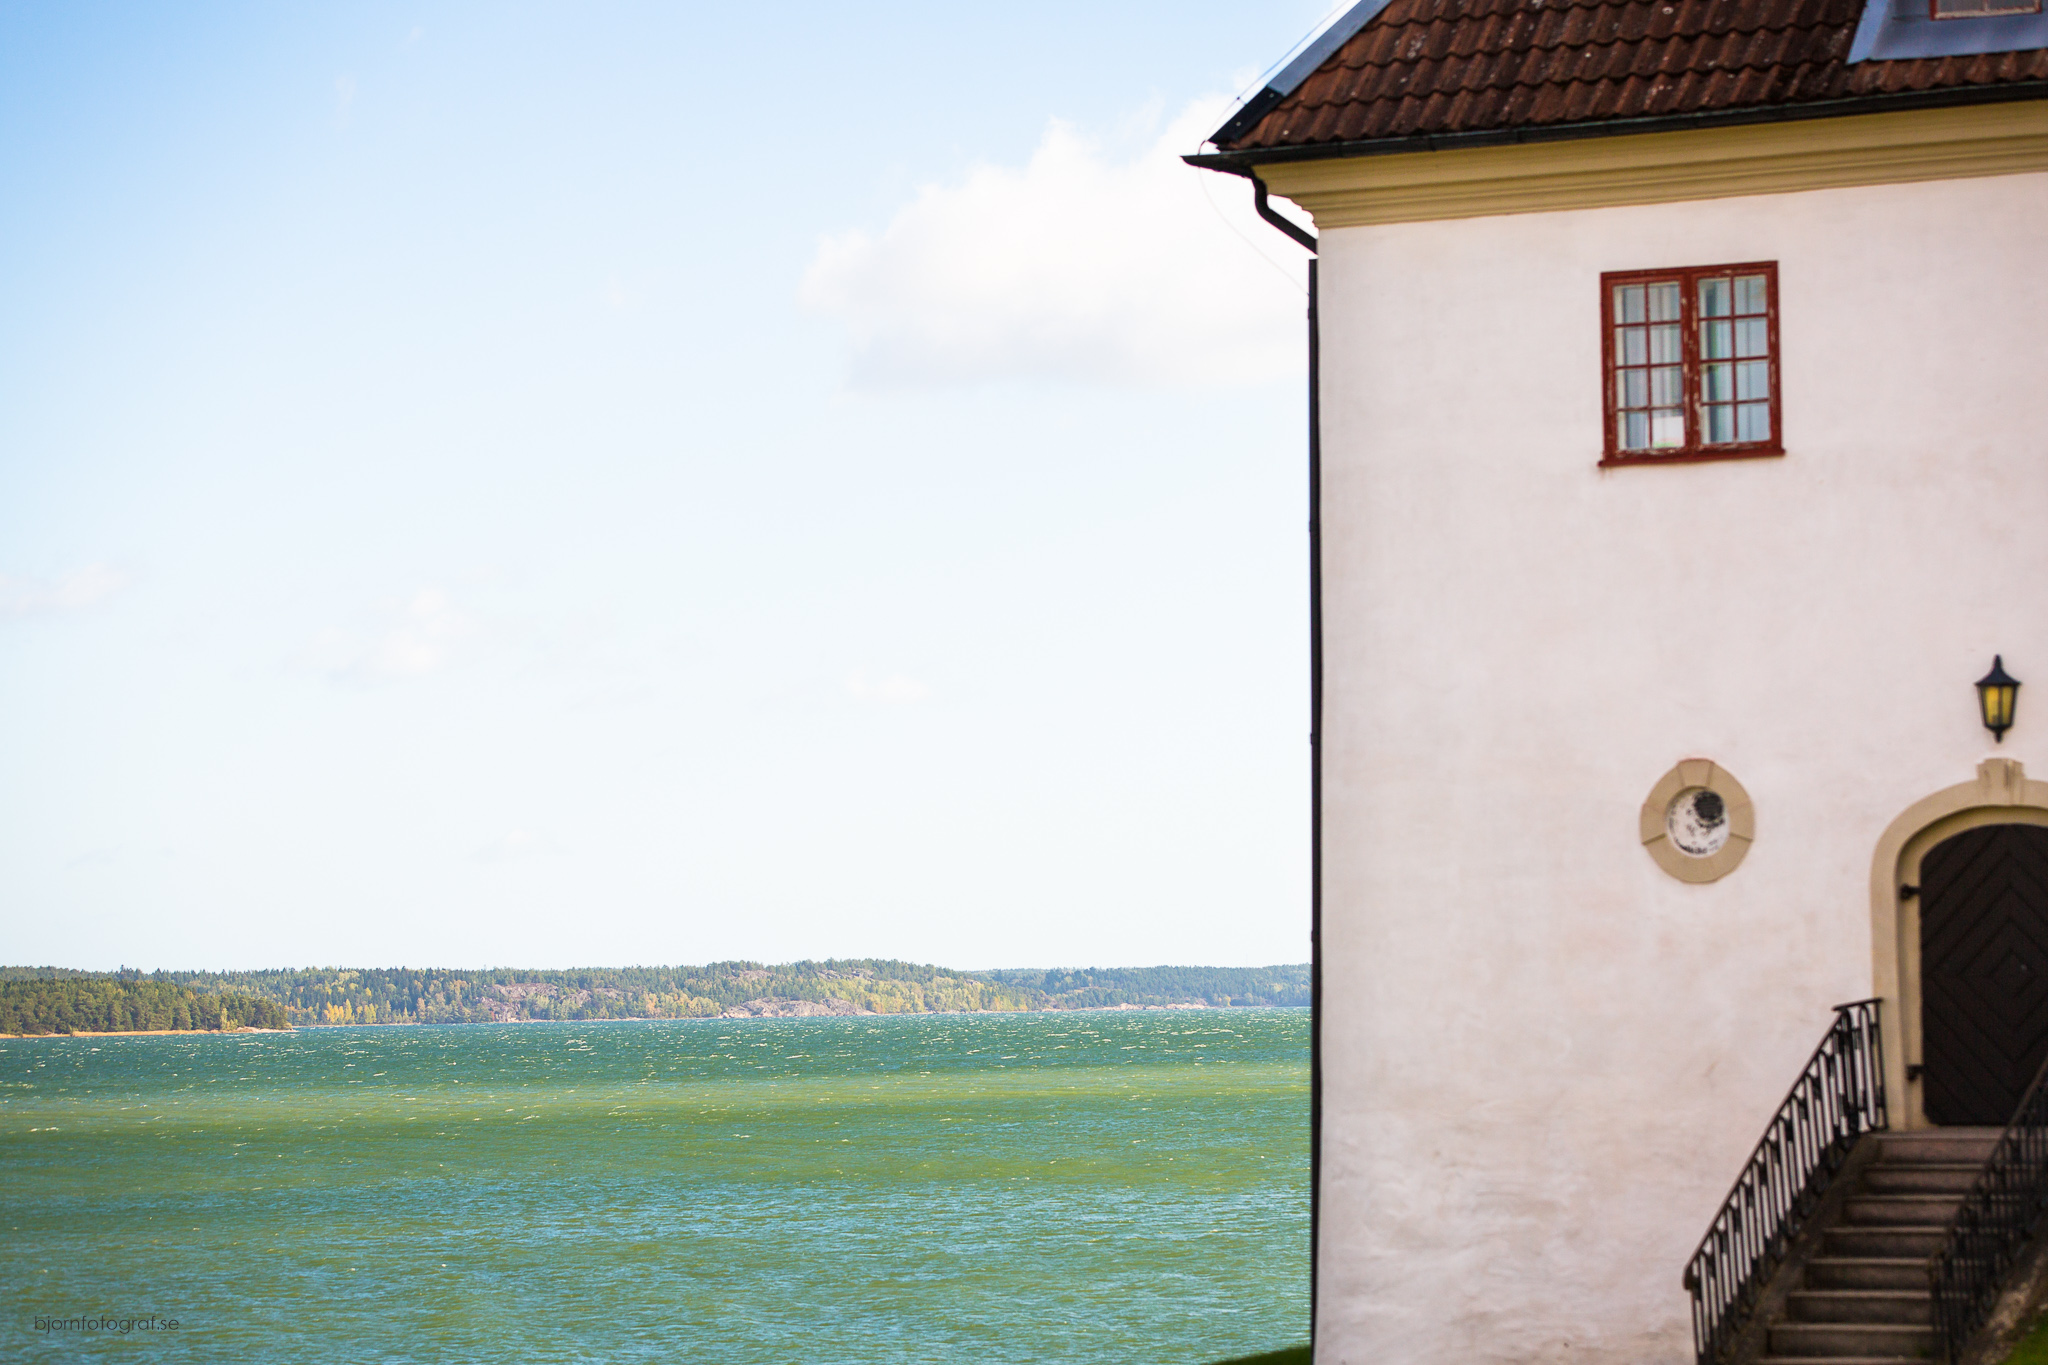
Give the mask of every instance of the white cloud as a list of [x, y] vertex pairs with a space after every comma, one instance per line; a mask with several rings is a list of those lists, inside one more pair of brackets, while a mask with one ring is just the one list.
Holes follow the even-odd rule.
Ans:
[[426, 587], [372, 631], [364, 633], [332, 628], [319, 632], [304, 653], [307, 664], [343, 682], [366, 683], [403, 680], [437, 672], [451, 662], [459, 645], [473, 633], [473, 623], [455, 608], [444, 591]]
[[51, 611], [75, 610], [95, 604], [122, 588], [129, 581], [126, 575], [104, 564], [92, 564], [60, 579], [0, 576], [0, 616], [18, 616]]
[[860, 700], [885, 704], [913, 704], [929, 699], [932, 690], [923, 681], [904, 674], [893, 674], [878, 678], [871, 678], [863, 672], [857, 672], [846, 678], [846, 689], [851, 695]]
[[1137, 157], [1120, 160], [1071, 125], [1053, 121], [1026, 166], [974, 166], [959, 184], [924, 186], [876, 236], [858, 230], [823, 239], [801, 285], [806, 307], [843, 319], [849, 334], [853, 380], [871, 387], [1043, 376], [1112, 383], [1214, 383], [1269, 380], [1303, 365], [1304, 253], [1254, 215], [1248, 183], [1190, 167], [1179, 160], [1224, 118], [1229, 104], [1219, 97], [1190, 104]]

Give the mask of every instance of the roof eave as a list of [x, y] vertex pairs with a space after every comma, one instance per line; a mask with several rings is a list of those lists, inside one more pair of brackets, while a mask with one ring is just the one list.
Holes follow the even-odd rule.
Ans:
[[1390, 155], [1761, 124], [1960, 105], [2048, 99], [2048, 80], [1906, 92], [1895, 92], [1824, 101], [1668, 115], [1346, 141], [1216, 151], [1185, 156], [1182, 160], [1197, 167], [1244, 175], [1261, 164]]

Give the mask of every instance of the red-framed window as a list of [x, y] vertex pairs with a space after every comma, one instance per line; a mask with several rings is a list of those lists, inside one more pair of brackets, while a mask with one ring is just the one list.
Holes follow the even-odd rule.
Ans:
[[1936, 19], [1977, 17], [1995, 15], [2039, 13], [2042, 9], [2041, 0], [1929, 0], [1931, 17]]
[[1604, 464], [1649, 463], [1782, 455], [1776, 262], [1760, 262], [1692, 268], [1606, 273], [1601, 276], [1606, 434]]

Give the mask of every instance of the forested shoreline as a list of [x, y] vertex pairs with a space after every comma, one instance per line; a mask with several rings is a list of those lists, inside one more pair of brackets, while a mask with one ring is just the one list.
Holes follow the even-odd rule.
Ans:
[[[842, 959], [774, 965], [738, 961], [695, 966], [572, 969], [316, 968], [232, 972], [134, 971], [100, 974], [53, 967], [0, 967], [0, 1000], [49, 1001], [35, 1020], [84, 1017], [97, 1007], [106, 1018], [225, 1017], [251, 1024], [255, 1005], [267, 1006], [278, 1026], [708, 1017], [761, 1014], [891, 1014], [1150, 1007], [1302, 1006], [1310, 1003], [1307, 964], [1251, 968], [1176, 967], [968, 971], [891, 960]], [[71, 1023], [74, 1031], [119, 1031], [204, 1025]], [[63, 1032], [67, 1026], [16, 1028], [0, 1012], [0, 1032]]]
[[153, 979], [80, 976], [53, 979], [0, 981], [0, 1034], [29, 1035], [166, 1031], [230, 1031], [240, 1028], [282, 1029], [291, 1027], [286, 1009], [275, 1000], [236, 991], [210, 991]]

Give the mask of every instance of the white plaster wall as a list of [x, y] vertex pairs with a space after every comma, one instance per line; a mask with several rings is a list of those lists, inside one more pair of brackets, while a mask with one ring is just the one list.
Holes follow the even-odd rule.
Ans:
[[[1373, 1364], [1689, 1361], [1690, 1329], [1681, 1271], [1751, 1145], [1840, 1002], [1871, 994], [1869, 866], [1879, 834], [1907, 806], [2000, 753], [2048, 775], [2048, 292], [2048, 175], [1327, 231], [1322, 236], [1326, 664], [1325, 1113], [1319, 1361]], [[1780, 262], [1784, 459], [1601, 470], [1600, 272], [1756, 261]], [[1755, 799], [1758, 837], [1744, 866], [1714, 885], [1684, 885], [1661, 872], [1638, 843], [1637, 808], [1664, 771], [1690, 755], [1726, 765]], [[1976, 719], [1973, 687], [1997, 651], [2023, 682], [2018, 725], [1996, 749]]]

